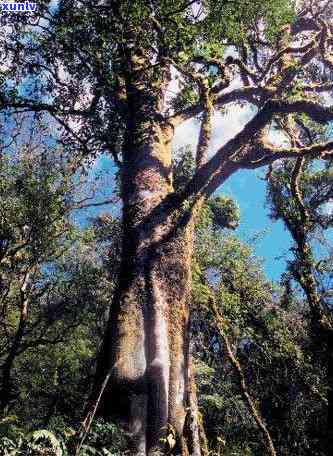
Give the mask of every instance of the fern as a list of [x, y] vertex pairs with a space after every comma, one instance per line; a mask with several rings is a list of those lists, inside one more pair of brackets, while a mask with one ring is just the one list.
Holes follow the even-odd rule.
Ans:
[[24, 436], [23, 430], [19, 427], [17, 418], [15, 415], [11, 415], [5, 417], [0, 420], [0, 455], [9, 456], [13, 456], [19, 454], [19, 450], [22, 444]]
[[[61, 437], [57, 437], [53, 432], [45, 429], [37, 430], [27, 433], [24, 430], [19, 424], [16, 416], [8, 416], [0, 420], [0, 456], [67, 456], [72, 453], [73, 444], [77, 435], [74, 429], [68, 428], [59, 433]], [[125, 438], [121, 431], [112, 424], [98, 420], [93, 424], [93, 428], [89, 435], [87, 444], [83, 445], [80, 452], [80, 456], [122, 456], [127, 455]]]
[[6, 437], [1, 437], [0, 440], [0, 454], [4, 456], [11, 456], [18, 455], [19, 453], [19, 448], [16, 441], [14, 441]]
[[39, 455], [60, 456], [65, 456], [67, 453], [62, 443], [56, 437], [53, 433], [47, 430], [40, 430], [34, 431], [25, 436], [22, 430], [16, 425], [17, 421], [16, 417], [9, 416], [0, 421], [0, 456], [35, 456]]
[[45, 455], [43, 454], [48, 454], [54, 456], [63, 456], [62, 446], [60, 442], [53, 433], [47, 430], [38, 430], [28, 434], [26, 441], [27, 443], [27, 454], [35, 455], [39, 453]]

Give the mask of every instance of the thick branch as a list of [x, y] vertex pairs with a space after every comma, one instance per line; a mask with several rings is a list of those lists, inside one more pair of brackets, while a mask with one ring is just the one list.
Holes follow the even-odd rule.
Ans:
[[[253, 103], [253, 97], [261, 97], [265, 99], [274, 94], [274, 87], [267, 87], [263, 88], [259, 87], [243, 87], [217, 96], [213, 102], [214, 107], [217, 108], [224, 106], [229, 103], [243, 100], [244, 101], [248, 101], [249, 103]], [[185, 121], [190, 119], [201, 113], [203, 108], [201, 104], [198, 104], [175, 113], [168, 118], [166, 122], [171, 125], [175, 128], [181, 124]]]
[[257, 113], [246, 125], [242, 131], [220, 148], [214, 156], [203, 166], [197, 172], [180, 196], [180, 203], [192, 196], [204, 193], [209, 196], [221, 185], [223, 181], [238, 169], [243, 168], [255, 168], [267, 165], [278, 159], [295, 158], [302, 156], [313, 156], [328, 159], [332, 158], [333, 141], [301, 148], [276, 148], [262, 142], [262, 135], [265, 128], [277, 114], [299, 113], [306, 113], [312, 120], [323, 123], [333, 120], [333, 109], [325, 107], [315, 103], [306, 101], [286, 102], [278, 100], [271, 100], [266, 103], [262, 110]]

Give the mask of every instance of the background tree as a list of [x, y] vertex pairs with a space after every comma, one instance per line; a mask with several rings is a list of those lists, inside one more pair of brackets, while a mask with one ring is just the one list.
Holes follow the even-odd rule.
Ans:
[[[325, 232], [332, 224], [332, 213], [327, 205], [332, 199], [332, 168], [330, 163], [323, 167], [316, 163], [307, 162], [303, 159], [299, 159], [294, 163], [288, 163], [274, 169], [270, 175], [269, 198], [272, 209], [272, 215], [275, 219], [282, 218], [294, 241], [293, 258], [289, 263], [288, 268], [292, 277], [301, 287], [307, 299], [309, 310], [309, 316], [315, 353], [318, 357], [323, 359], [327, 370], [328, 400], [328, 424], [327, 435], [328, 441], [327, 452], [331, 451], [333, 438], [332, 430], [330, 425], [332, 412], [332, 387], [333, 381], [332, 372], [332, 313], [331, 304], [326, 293], [329, 289], [330, 284], [326, 282], [326, 287], [320, 287], [326, 280], [320, 280], [320, 276], [327, 276], [330, 270], [329, 266], [329, 255], [325, 258], [316, 258], [314, 244], [316, 239], [325, 240]], [[323, 269], [319, 268], [322, 261], [326, 265]]]
[[[34, 362], [38, 363], [40, 351], [50, 354], [54, 346], [57, 353], [60, 344], [66, 344], [78, 327], [83, 328], [85, 319], [92, 314], [97, 322], [101, 320], [106, 311], [105, 307], [100, 309], [106, 294], [110, 296], [112, 279], [115, 269], [117, 250], [108, 256], [110, 276], [100, 272], [106, 270], [107, 251], [102, 236], [103, 218], [96, 220], [96, 226], [81, 231], [73, 219], [74, 211], [89, 206], [94, 189], [85, 190], [84, 179], [79, 182], [79, 178], [59, 155], [60, 151], [40, 146], [36, 148], [24, 144], [18, 152], [8, 152], [0, 158], [0, 213], [0, 271], [1, 321], [0, 326], [1, 392], [1, 409], [5, 410], [25, 394], [35, 402], [39, 394], [34, 395], [31, 379], [22, 380], [23, 365], [30, 359], [32, 371]], [[108, 217], [108, 233], [117, 225]], [[48, 384], [50, 378], [44, 378], [44, 383]], [[55, 401], [60, 399], [55, 391]], [[48, 413], [53, 414], [52, 404]], [[110, 242], [107, 249], [113, 247]], [[98, 281], [100, 290], [96, 290]], [[104, 327], [100, 321], [99, 328]], [[78, 342], [75, 338], [71, 343]]]
[[[328, 454], [326, 436], [327, 391], [324, 364], [313, 349], [307, 315], [304, 309], [304, 300], [289, 286], [288, 295], [288, 306], [285, 305], [285, 290], [267, 280], [263, 274], [258, 259], [254, 257], [249, 246], [243, 244], [234, 236], [213, 228], [209, 223], [199, 229], [196, 244], [193, 276], [192, 351], [195, 355], [200, 409], [203, 414], [210, 450], [219, 454], [269, 454], [264, 433], [259, 429], [244, 393], [249, 394], [272, 439], [277, 454], [283, 455]], [[230, 348], [242, 371], [241, 376], [230, 358]], [[222, 334], [217, 325], [222, 319]], [[239, 384], [243, 375], [245, 384]], [[215, 309], [210, 302], [215, 300]]]

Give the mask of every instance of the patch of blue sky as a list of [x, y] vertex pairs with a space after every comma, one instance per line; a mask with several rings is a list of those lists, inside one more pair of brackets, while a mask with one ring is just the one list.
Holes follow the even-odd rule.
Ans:
[[292, 240], [281, 221], [271, 221], [269, 214], [269, 209], [266, 205], [266, 184], [262, 179], [263, 171], [255, 172], [252, 170], [242, 170], [229, 178], [218, 191], [235, 199], [239, 204], [241, 215], [241, 219], [240, 224], [235, 233], [241, 240], [251, 245], [256, 255], [263, 260], [263, 266], [267, 277], [277, 282], [286, 269], [286, 263], [291, 257], [290, 249], [292, 245]]
[[[100, 155], [95, 161], [93, 165], [87, 170], [86, 182], [83, 186], [83, 193], [87, 193], [83, 198], [89, 197], [86, 204], [91, 206], [79, 210], [73, 211], [72, 218], [76, 224], [82, 228], [87, 227], [91, 219], [92, 219], [104, 213], [108, 213], [116, 217], [121, 217], [121, 206], [116, 197], [115, 198], [116, 184], [116, 179], [117, 167], [109, 155], [105, 153]], [[98, 205], [104, 201], [108, 201], [108, 203], [102, 205]], [[78, 174], [76, 179], [80, 180], [80, 175]]]

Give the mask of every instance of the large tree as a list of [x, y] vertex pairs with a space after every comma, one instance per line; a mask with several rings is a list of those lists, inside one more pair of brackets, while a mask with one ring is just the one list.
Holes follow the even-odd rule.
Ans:
[[[173, 1], [160, 0], [112, 1], [69, 0], [53, 5], [40, 1], [39, 12], [32, 16], [10, 15], [2, 16], [0, 108], [7, 119], [7, 135], [11, 133], [11, 116], [27, 116], [31, 112], [44, 113], [54, 127], [53, 137], [70, 152], [73, 166], [84, 157], [90, 157], [101, 151], [109, 151], [120, 170], [123, 217], [122, 262], [117, 286], [110, 309], [110, 318], [99, 358], [91, 404], [99, 399], [99, 412], [109, 418], [114, 417], [127, 428], [132, 436], [132, 454], [153, 456], [170, 450], [177, 454], [200, 454], [194, 425], [184, 426], [196, 420], [194, 398], [190, 388], [192, 375], [189, 348], [189, 299], [191, 288], [191, 262], [193, 243], [193, 225], [200, 208], [208, 197], [238, 170], [262, 167], [276, 160], [307, 156], [328, 160], [332, 157], [333, 141], [310, 144], [285, 142], [283, 147], [276, 147], [269, 142], [269, 130], [290, 114], [303, 118], [303, 128], [308, 128], [304, 116], [322, 124], [333, 120], [333, 109], [327, 106], [331, 89], [333, 28], [331, 22], [333, 7], [330, 1], [301, 1], [294, 5], [289, 1]], [[201, 123], [196, 154], [196, 171], [190, 182], [178, 191], [173, 188], [172, 140], [178, 126], [195, 116]], [[253, 116], [240, 132], [209, 156], [214, 110], [231, 109], [235, 103], [247, 105]], [[163, 437], [170, 428], [175, 436], [173, 448], [166, 449]], [[170, 100], [170, 85], [177, 76], [180, 88], [176, 97]], [[194, 414], [186, 421], [187, 413]]]

